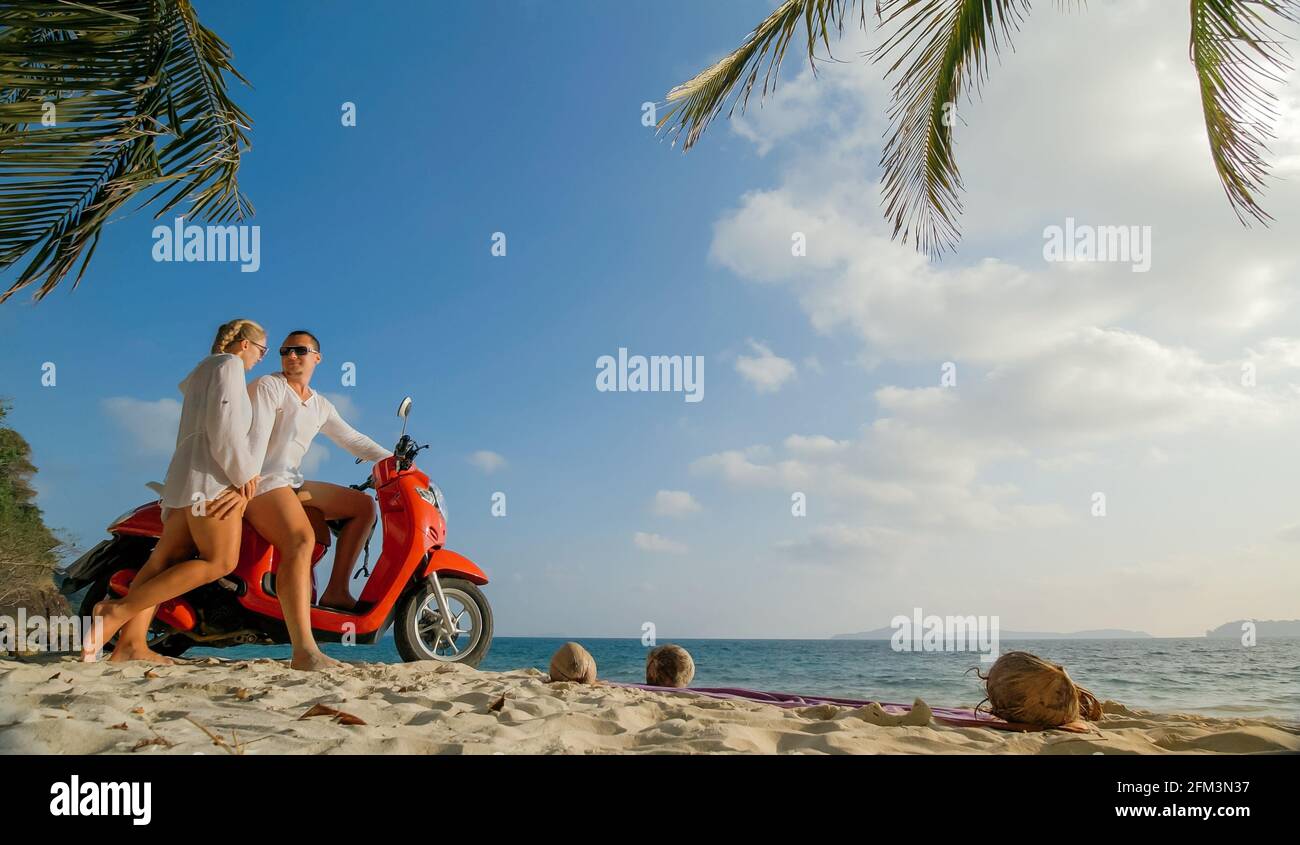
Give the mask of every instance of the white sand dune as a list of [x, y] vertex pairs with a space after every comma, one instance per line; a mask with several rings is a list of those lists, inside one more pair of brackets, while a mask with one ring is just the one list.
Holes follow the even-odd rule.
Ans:
[[[1300, 726], [1266, 721], [1147, 713], [1107, 702], [1105, 716], [1093, 733], [1016, 733], [928, 724], [888, 724], [898, 720], [870, 710], [825, 705], [789, 710], [769, 705], [597, 685], [549, 684], [536, 668], [499, 673], [446, 664], [357, 664], [327, 673], [300, 673], [272, 660], [232, 661], [205, 660], [186, 665], [79, 663], [70, 658], [0, 660], [0, 753], [100, 754], [105, 753], [235, 753], [258, 754], [309, 753], [762, 753], [1039, 753], [1076, 754], [1300, 752]], [[365, 724], [348, 724], [327, 713], [302, 719], [316, 704], [356, 717]], [[903, 722], [924, 721], [924, 709], [919, 712]]]

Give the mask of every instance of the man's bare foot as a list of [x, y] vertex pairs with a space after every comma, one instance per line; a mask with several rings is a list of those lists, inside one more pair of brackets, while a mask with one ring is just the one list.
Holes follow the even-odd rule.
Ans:
[[337, 596], [327, 591], [321, 597], [317, 606], [328, 609], [347, 611], [351, 611], [355, 609], [357, 601], [350, 593], [345, 593]]
[[344, 663], [328, 656], [318, 650], [314, 651], [301, 651], [295, 650], [290, 662], [291, 668], [304, 671], [322, 671], [330, 669], [337, 669], [346, 667]]
[[177, 662], [171, 658], [154, 651], [146, 647], [130, 647], [119, 642], [109, 656], [108, 662], [145, 661], [167, 665], [172, 665]]
[[130, 615], [122, 610], [120, 601], [106, 599], [97, 603], [92, 610], [92, 617], [95, 621], [90, 630], [83, 635], [82, 654], [82, 662], [95, 662], [105, 643], [109, 642], [130, 619]]

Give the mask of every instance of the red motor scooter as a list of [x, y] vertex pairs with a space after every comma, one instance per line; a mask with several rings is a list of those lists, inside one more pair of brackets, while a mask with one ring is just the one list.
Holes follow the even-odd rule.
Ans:
[[[383, 528], [382, 551], [353, 611], [312, 606], [310, 613], [312, 629], [318, 641], [375, 644], [393, 624], [396, 647], [404, 661], [435, 660], [477, 666], [490, 649], [493, 632], [492, 609], [480, 588], [489, 579], [470, 559], [444, 548], [446, 525], [442, 492], [413, 463], [422, 448], [405, 431], [412, 402], [407, 396], [398, 407], [404, 430], [392, 456], [376, 464], [369, 479], [353, 489], [376, 491]], [[194, 646], [214, 647], [288, 643], [281, 605], [275, 594], [275, 576], [279, 561], [277, 551], [245, 521], [238, 567], [229, 575], [161, 605], [150, 630], [150, 648], [173, 657]], [[111, 537], [68, 566], [60, 589], [68, 596], [87, 587], [80, 613], [88, 617], [96, 603], [109, 594], [125, 595], [137, 571], [146, 561], [162, 532], [160, 503], [156, 501], [127, 512], [108, 527]], [[325, 554], [338, 527], [329, 525], [309, 502], [304, 505], [318, 534], [312, 566]]]

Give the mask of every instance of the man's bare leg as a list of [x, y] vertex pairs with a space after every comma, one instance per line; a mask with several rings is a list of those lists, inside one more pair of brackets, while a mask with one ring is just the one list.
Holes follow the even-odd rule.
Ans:
[[333, 566], [328, 584], [319, 602], [321, 606], [345, 610], [352, 610], [357, 603], [350, 591], [351, 575], [357, 559], [373, 527], [376, 516], [374, 501], [368, 494], [350, 488], [324, 482], [306, 481], [301, 490], [310, 494], [310, 505], [320, 510], [326, 520], [347, 520], [337, 539]]
[[281, 603], [292, 646], [291, 667], [303, 670], [319, 670], [343, 667], [342, 663], [324, 654], [315, 641], [310, 622], [311, 582], [311, 558], [315, 541], [314, 534], [301, 502], [290, 487], [280, 487], [255, 496], [246, 510], [245, 517], [263, 538], [275, 546], [281, 557], [276, 578], [276, 593]]

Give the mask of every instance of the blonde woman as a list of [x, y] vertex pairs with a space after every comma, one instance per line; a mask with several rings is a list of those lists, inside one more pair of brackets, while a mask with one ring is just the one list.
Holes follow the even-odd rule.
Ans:
[[184, 397], [175, 451], [168, 469], [163, 492], [163, 533], [148, 562], [138, 573], [126, 597], [98, 602], [92, 615], [103, 620], [102, 628], [83, 638], [83, 661], [94, 662], [99, 651], [121, 630], [122, 635], [110, 658], [114, 661], [131, 660], [171, 661], [147, 648], [147, 632], [156, 605], [229, 574], [237, 565], [244, 508], [255, 493], [266, 444], [250, 442], [254, 433], [252, 405], [248, 397], [245, 374], [266, 355], [266, 332], [252, 320], [238, 319], [220, 326], [208, 357], [202, 359], [179, 386]]

